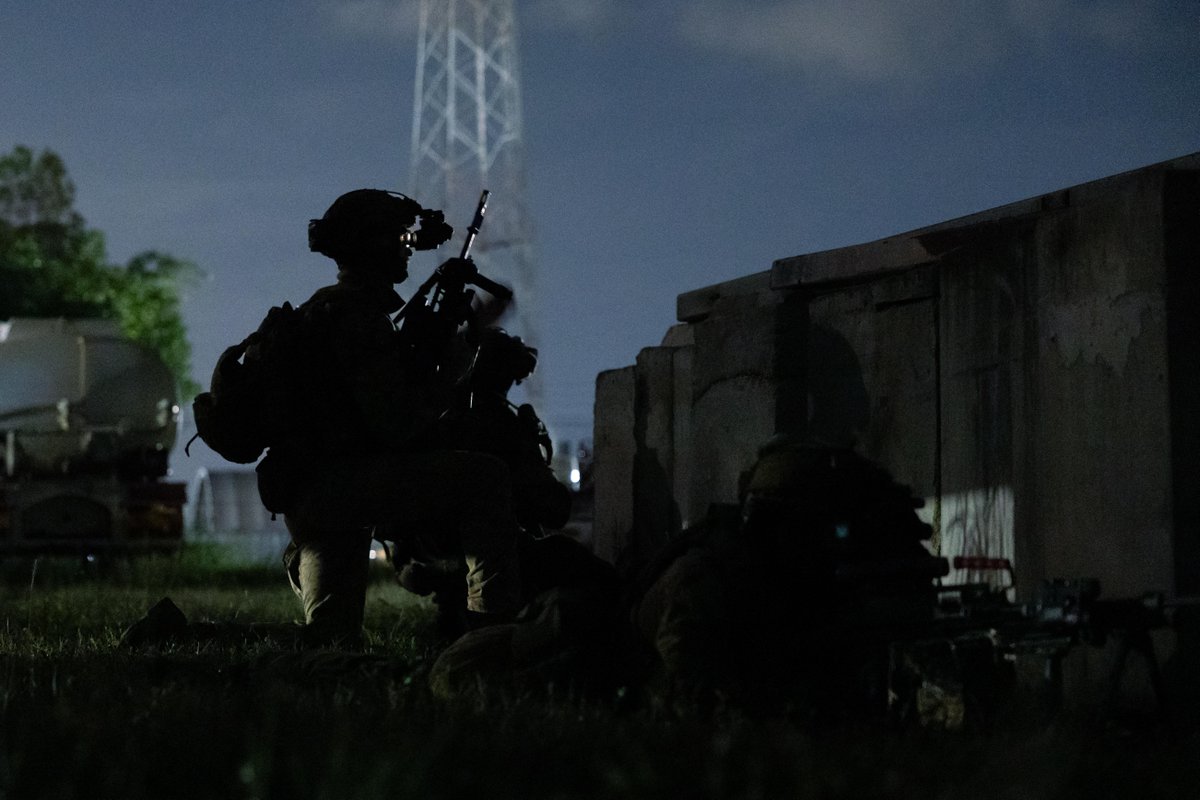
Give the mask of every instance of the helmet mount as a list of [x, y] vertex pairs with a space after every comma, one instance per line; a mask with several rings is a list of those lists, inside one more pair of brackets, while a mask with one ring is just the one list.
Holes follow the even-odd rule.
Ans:
[[310, 220], [308, 226], [309, 249], [330, 257], [342, 265], [389, 257], [398, 253], [406, 260], [413, 250], [428, 250], [438, 247], [452, 236], [453, 228], [445, 223], [443, 211], [424, 208], [415, 200], [397, 192], [375, 189], [358, 189], [344, 194], [337, 198], [321, 218]]

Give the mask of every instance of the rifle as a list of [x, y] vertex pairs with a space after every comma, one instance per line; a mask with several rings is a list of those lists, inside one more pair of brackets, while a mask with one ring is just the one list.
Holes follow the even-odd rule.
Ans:
[[[1110, 639], [1118, 644], [1106, 682], [1101, 714], [1113, 715], [1130, 654], [1138, 654], [1143, 660], [1159, 712], [1165, 708], [1166, 698], [1150, 632], [1172, 626], [1174, 609], [1200, 604], [1200, 598], [1184, 597], [1169, 599], [1161, 592], [1148, 592], [1138, 597], [1102, 599], [1100, 584], [1096, 579], [1056, 579], [1043, 581], [1034, 601], [1022, 604], [1009, 601], [1006, 588], [997, 589], [984, 582], [935, 587], [936, 599], [926, 617], [875, 632], [888, 641], [888, 706], [893, 717], [918, 716], [923, 723], [958, 728], [969, 713], [988, 717], [994, 706], [1002, 692], [1012, 688], [1014, 664], [1019, 656], [1043, 659], [1043, 698], [1047, 711], [1056, 711], [1063, 703], [1062, 660], [1075, 646], [1103, 647]], [[1013, 570], [1008, 559], [954, 558], [954, 568]]]
[[392, 321], [398, 326], [402, 348], [408, 356], [408, 363], [417, 375], [430, 377], [446, 367], [449, 357], [446, 352], [463, 324], [468, 326], [468, 343], [474, 345], [474, 312], [472, 303], [476, 292], [468, 286], [482, 289], [503, 302], [511, 301], [513, 294], [511, 290], [481, 274], [470, 257], [471, 248], [483, 222], [490, 193], [486, 188], [482, 193], [459, 256], [448, 260], [436, 268]]

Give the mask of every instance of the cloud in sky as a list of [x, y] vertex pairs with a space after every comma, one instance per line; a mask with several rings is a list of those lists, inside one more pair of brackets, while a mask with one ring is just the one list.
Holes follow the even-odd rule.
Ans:
[[684, 40], [702, 49], [750, 58], [788, 68], [799, 67], [812, 79], [884, 84], [918, 84], [935, 72], [966, 70], [990, 62], [1015, 49], [1055, 47], [1065, 36], [1111, 48], [1138, 48], [1153, 40], [1165, 24], [1155, 5], [1122, 0], [1091, 2], [1083, 0], [909, 0], [903, 4], [871, 0], [769, 0], [749, 3], [732, 0], [696, 0], [680, 17], [680, 30]]
[[575, 33], [590, 33], [608, 29], [617, 22], [621, 15], [621, 3], [617, 0], [517, 0], [521, 24], [527, 26], [531, 25]]
[[326, 4], [325, 8], [339, 32], [352, 38], [372, 38], [401, 39], [415, 37], [419, 26], [419, 2], [412, 0], [338, 0]]

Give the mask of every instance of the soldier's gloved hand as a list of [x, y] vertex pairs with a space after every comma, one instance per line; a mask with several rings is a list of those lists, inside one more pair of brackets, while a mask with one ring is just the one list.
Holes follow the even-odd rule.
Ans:
[[439, 271], [447, 278], [480, 288], [497, 299], [506, 302], [512, 299], [513, 293], [511, 289], [490, 279], [479, 272], [474, 262], [469, 258], [450, 258], [439, 267]]
[[478, 275], [478, 271], [472, 259], [455, 257], [447, 260], [440, 265], [439, 271], [448, 278], [465, 283], [471, 283]]

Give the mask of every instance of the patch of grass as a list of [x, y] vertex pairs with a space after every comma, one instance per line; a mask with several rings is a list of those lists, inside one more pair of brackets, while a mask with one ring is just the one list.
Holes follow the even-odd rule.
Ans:
[[369, 590], [367, 651], [362, 657], [311, 656], [286, 650], [279, 641], [226, 638], [131, 653], [116, 646], [122, 628], [167, 594], [192, 618], [231, 623], [278, 623], [295, 619], [299, 608], [279, 568], [238, 568], [208, 554], [184, 554], [176, 558], [135, 562], [95, 575], [76, 565], [40, 563], [38, 575], [7, 562], [0, 606], [0, 798], [448, 798], [488, 796], [532, 798], [804, 798], [851, 797], [952, 798], [1176, 797], [1200, 784], [1198, 736], [1172, 737], [1154, 729], [1135, 737], [1072, 717], [981, 734], [888, 731], [880, 722], [866, 722], [816, 730], [786, 718], [751, 718], [729, 709], [713, 714], [665, 709], [663, 703], [496, 692], [449, 703], [431, 697], [424, 679], [438, 648], [430, 607], [401, 592], [382, 570]]
[[76, 557], [54, 556], [7, 556], [0, 560], [0, 581], [7, 587], [30, 586], [47, 588], [100, 581], [109, 586], [128, 587], [137, 586], [160, 587], [228, 585], [277, 585], [278, 571], [258, 564], [249, 564], [233, 559], [228, 550], [218, 545], [190, 543], [173, 553], [148, 555], [98, 554]]

